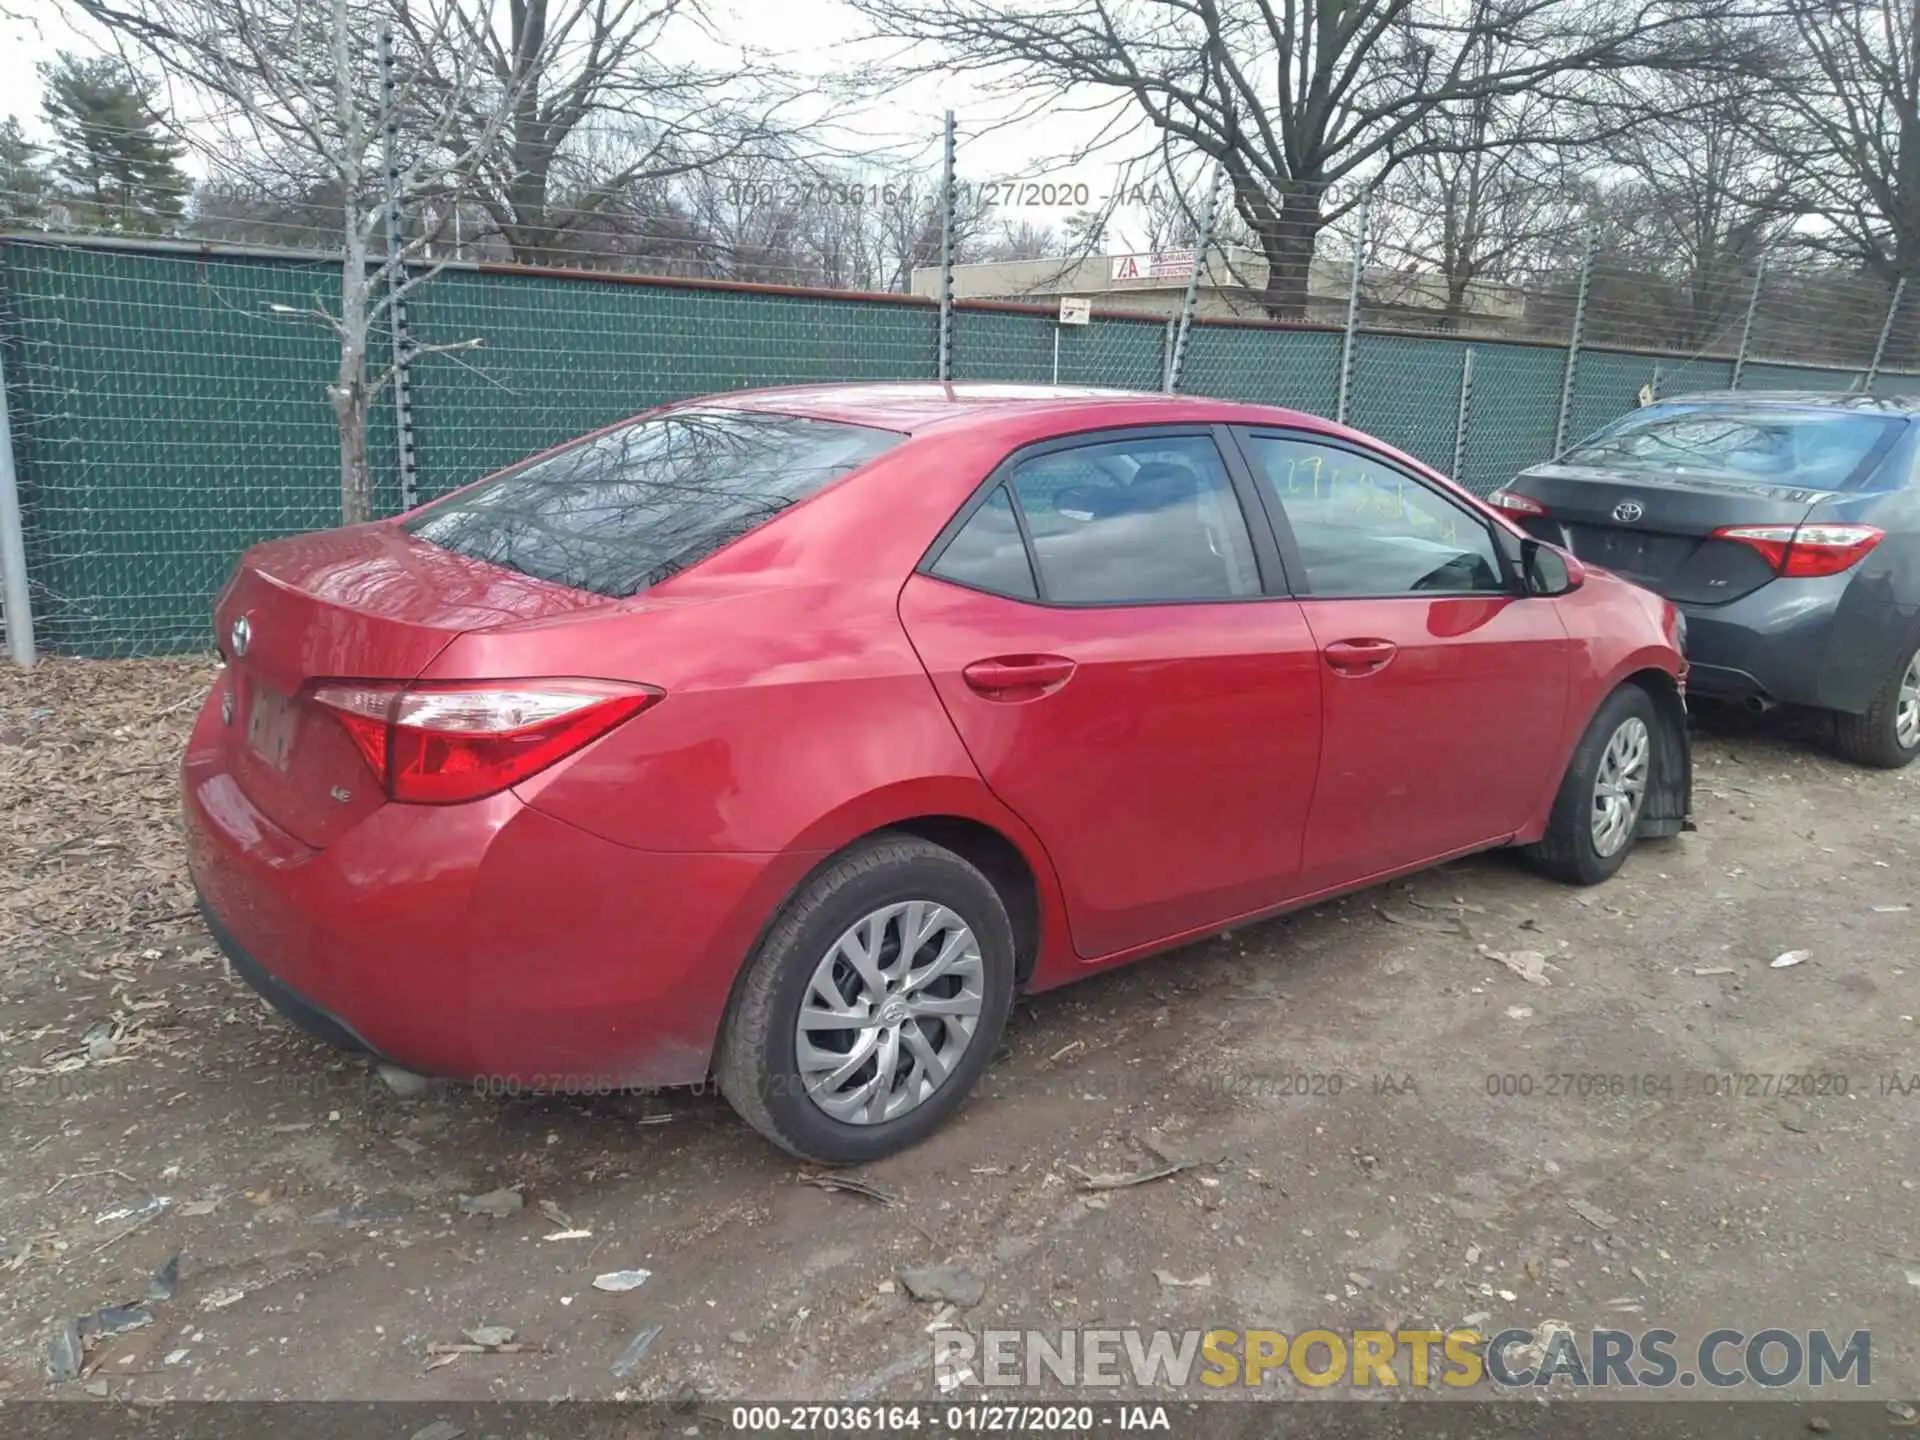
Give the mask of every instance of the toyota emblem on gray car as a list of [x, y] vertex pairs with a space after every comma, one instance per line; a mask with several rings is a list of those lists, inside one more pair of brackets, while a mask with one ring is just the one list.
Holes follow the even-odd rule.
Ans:
[[234, 621], [230, 634], [233, 655], [237, 658], [244, 657], [247, 652], [251, 637], [251, 624], [247, 615], [243, 614]]
[[1638, 501], [1626, 500], [1616, 505], [1611, 513], [1614, 520], [1624, 523], [1637, 522], [1644, 515], [1644, 508]]

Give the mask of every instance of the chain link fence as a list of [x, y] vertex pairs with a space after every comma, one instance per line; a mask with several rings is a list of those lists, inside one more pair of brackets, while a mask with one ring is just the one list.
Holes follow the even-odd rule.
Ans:
[[[335, 336], [313, 316], [339, 288], [336, 260], [149, 242], [20, 236], [0, 241], [0, 316], [34, 633], [44, 650], [105, 657], [205, 649], [209, 603], [241, 550], [263, 538], [337, 524], [340, 502], [338, 429], [326, 395], [340, 356]], [[1178, 317], [1094, 303], [1089, 323], [1060, 323], [1059, 305], [845, 293], [688, 279], [628, 277], [451, 264], [411, 296], [411, 403], [419, 498], [429, 499], [528, 453], [667, 400], [746, 387], [828, 381], [930, 380], [937, 376], [943, 303], [950, 318], [952, 379], [1159, 390], [1166, 386]], [[1917, 393], [1912, 320], [1874, 324], [1865, 289], [1855, 296], [1845, 340], [1820, 331], [1794, 276], [1757, 276], [1730, 325], [1731, 350], [1623, 349], [1632, 314], [1609, 308], [1597, 266], [1585, 314], [1565, 283], [1464, 327], [1415, 329], [1363, 258], [1346, 325], [1212, 317], [1204, 292], [1188, 333], [1178, 389], [1337, 416], [1394, 445], [1482, 493], [1653, 395], [1742, 387], [1857, 391], [1880, 351], [1875, 390]], [[369, 422], [377, 511], [401, 509], [396, 417], [384, 399]]]

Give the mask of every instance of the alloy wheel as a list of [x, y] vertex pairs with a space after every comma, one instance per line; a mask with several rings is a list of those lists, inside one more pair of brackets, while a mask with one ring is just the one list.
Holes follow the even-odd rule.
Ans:
[[1617, 854], [1631, 838], [1643, 804], [1650, 766], [1651, 737], [1647, 723], [1636, 715], [1623, 721], [1606, 743], [1597, 772], [1593, 794], [1591, 831], [1595, 852], [1604, 859]]
[[909, 900], [881, 906], [856, 921], [829, 948], [810, 976], [795, 1027], [796, 1064], [807, 1095], [824, 1114], [843, 1123], [867, 1126], [893, 1120], [919, 1107], [948, 1081], [973, 1040], [983, 1007], [984, 973], [980, 945], [970, 926], [953, 910], [932, 900]]
[[1920, 747], [1920, 654], [1916, 654], [1910, 661], [1901, 681], [1895, 715], [1895, 733], [1898, 744], [1904, 751]]

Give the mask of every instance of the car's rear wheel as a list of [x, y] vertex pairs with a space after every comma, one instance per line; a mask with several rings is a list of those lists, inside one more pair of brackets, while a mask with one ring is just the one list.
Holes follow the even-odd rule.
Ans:
[[1868, 709], [1862, 714], [1837, 713], [1835, 728], [1836, 748], [1842, 757], [1859, 764], [1886, 769], [1903, 768], [1920, 755], [1920, 652], [1903, 657], [1891, 670]]
[[1624, 684], [1602, 703], [1574, 752], [1557, 795], [1544, 837], [1525, 851], [1530, 862], [1545, 873], [1569, 883], [1587, 885], [1600, 884], [1619, 870], [1633, 846], [1659, 758], [1656, 729], [1660, 722], [1651, 697], [1638, 685]]
[[883, 834], [848, 851], [814, 874], [788, 902], [755, 951], [736, 994], [719, 1047], [718, 1086], [741, 1116], [777, 1145], [802, 1158], [836, 1165], [872, 1160], [913, 1144], [939, 1126], [963, 1100], [994, 1055], [1011, 1002], [1015, 965], [1013, 931], [1001, 897], [982, 873], [955, 853], [912, 836]]

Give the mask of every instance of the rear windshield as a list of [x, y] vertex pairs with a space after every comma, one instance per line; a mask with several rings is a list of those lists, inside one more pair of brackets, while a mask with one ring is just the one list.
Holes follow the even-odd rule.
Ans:
[[1856, 476], [1901, 421], [1889, 416], [1793, 408], [1707, 406], [1653, 408], [1627, 417], [1580, 444], [1564, 457], [1567, 462], [1641, 471], [1693, 472], [1740, 479], [1746, 482], [1809, 489], [1840, 489]]
[[609, 596], [630, 596], [684, 569], [903, 440], [903, 435], [868, 427], [741, 411], [689, 410], [633, 422], [527, 463], [425, 508], [403, 523], [407, 532], [447, 549], [546, 580]]

